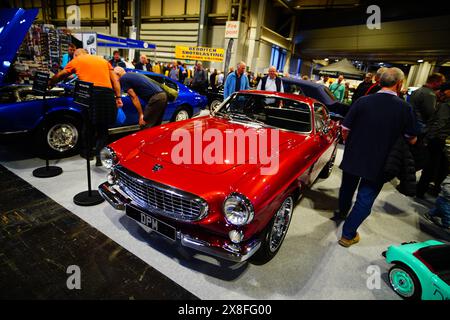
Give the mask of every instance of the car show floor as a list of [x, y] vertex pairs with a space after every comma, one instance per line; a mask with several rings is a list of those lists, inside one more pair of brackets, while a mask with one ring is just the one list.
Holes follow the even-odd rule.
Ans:
[[[197, 297], [201, 299], [362, 299], [375, 300], [400, 298], [389, 288], [386, 277], [389, 266], [381, 255], [389, 245], [412, 241], [423, 241], [436, 238], [419, 229], [419, 215], [428, 211], [431, 203], [420, 204], [400, 194], [392, 183], [387, 183], [376, 201], [371, 215], [360, 228], [361, 242], [347, 249], [338, 245], [342, 224], [337, 225], [331, 218], [336, 207], [341, 177], [341, 172], [336, 165], [332, 174], [327, 180], [319, 180], [304, 195], [297, 205], [286, 239], [276, 257], [266, 265], [257, 265], [247, 262], [237, 264], [212, 258], [178, 246], [145, 231], [134, 222], [105, 202], [93, 207], [81, 207], [74, 204], [72, 199], [74, 195], [87, 189], [86, 174], [86, 161], [78, 156], [50, 162], [61, 167], [64, 173], [56, 177], [45, 179], [36, 178], [31, 174], [34, 169], [44, 165], [44, 160], [25, 155], [21, 146], [0, 147], [0, 164], [57, 204], [95, 229], [103, 236], [122, 248], [190, 293], [185, 296], [174, 293], [174, 297]], [[94, 187], [105, 181], [107, 171], [104, 167], [92, 167], [92, 183]], [[101, 268], [130, 268], [128, 259], [114, 263], [103, 258]], [[70, 264], [81, 264], [90, 253], [87, 247], [85, 253], [81, 250], [72, 253]], [[121, 285], [117, 279], [108, 287], [110, 291], [121, 290]], [[38, 212], [51, 211], [55, 208], [43, 202]], [[2, 193], [0, 203], [15, 203], [13, 199], [5, 199], [9, 194]], [[10, 261], [25, 263], [16, 250], [17, 257], [9, 257]], [[339, 146], [336, 164], [340, 163], [344, 147]], [[146, 277], [147, 281], [160, 281], [160, 276]], [[100, 289], [97, 293], [98, 298], [109, 297]], [[65, 249], [62, 245], [58, 254], [63, 254]], [[96, 288], [86, 288], [87, 283], [82, 289], [92, 291]], [[1, 214], [3, 220], [5, 212], [3, 208]], [[154, 295], [150, 294], [146, 297], [151, 299]], [[0, 172], [2, 180], [5, 172]], [[92, 246], [97, 241], [92, 238]], [[35, 215], [31, 208], [29, 214]], [[146, 298], [141, 294], [137, 294], [141, 298]]]

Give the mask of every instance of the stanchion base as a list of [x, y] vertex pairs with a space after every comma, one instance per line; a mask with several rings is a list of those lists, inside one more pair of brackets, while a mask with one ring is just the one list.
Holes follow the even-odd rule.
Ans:
[[36, 169], [32, 172], [33, 176], [40, 178], [48, 178], [60, 175], [63, 171], [62, 168], [55, 166], [46, 166], [44, 167], [38, 168]]
[[89, 196], [89, 191], [85, 191], [81, 192], [74, 196], [73, 200], [76, 205], [83, 206], [92, 206], [97, 205], [105, 201], [103, 197], [101, 196], [97, 190], [92, 190], [91, 192], [91, 196]]

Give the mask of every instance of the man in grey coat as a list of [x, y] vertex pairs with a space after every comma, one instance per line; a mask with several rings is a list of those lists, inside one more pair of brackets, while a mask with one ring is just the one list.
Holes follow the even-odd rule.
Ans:
[[410, 103], [416, 116], [417, 128], [420, 134], [424, 134], [427, 128], [429, 122], [436, 110], [436, 103], [437, 99], [435, 93], [445, 81], [445, 76], [439, 73], [434, 73], [428, 77], [426, 84], [421, 87], [413, 92], [410, 99]]

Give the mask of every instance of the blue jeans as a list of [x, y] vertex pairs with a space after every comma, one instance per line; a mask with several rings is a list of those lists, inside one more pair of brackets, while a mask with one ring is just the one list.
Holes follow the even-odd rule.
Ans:
[[357, 187], [358, 191], [356, 201], [350, 213], [347, 217], [344, 224], [342, 236], [347, 239], [352, 239], [357, 235], [357, 230], [364, 220], [370, 215], [373, 204], [378, 195], [383, 187], [383, 183], [376, 183], [357, 176], [352, 175], [343, 171], [341, 187], [339, 193], [339, 210], [341, 214], [346, 215], [352, 206], [352, 199]]
[[434, 216], [439, 217], [442, 219], [442, 224], [445, 228], [449, 228], [450, 226], [450, 203], [444, 198], [440, 196], [439, 196], [436, 201], [436, 207], [432, 209], [429, 213], [430, 216]]

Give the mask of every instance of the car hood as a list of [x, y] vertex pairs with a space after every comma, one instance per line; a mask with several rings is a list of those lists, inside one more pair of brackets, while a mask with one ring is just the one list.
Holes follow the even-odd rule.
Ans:
[[35, 19], [40, 9], [30, 9], [26, 10], [21, 8], [16, 8], [14, 9], [1, 9], [0, 12], [0, 86], [3, 86], [10, 67], [12, 67], [13, 62], [17, 52], [25, 36]]
[[[222, 174], [238, 166], [244, 165], [251, 166], [260, 166], [259, 158], [255, 156], [255, 152], [249, 144], [247, 139], [244, 145], [235, 143], [227, 149], [226, 144], [226, 132], [230, 133], [237, 130], [253, 129], [258, 142], [264, 141], [263, 135], [266, 135], [268, 144], [266, 155], [273, 157], [278, 157], [280, 153], [303, 142], [308, 136], [293, 132], [255, 126], [244, 122], [230, 121], [222, 118], [207, 116], [177, 123], [176, 127], [169, 130], [165, 130], [161, 129], [160, 133], [150, 139], [146, 139], [144, 130], [140, 146], [140, 152], [156, 159], [161, 162], [184, 166], [187, 169], [208, 174]], [[215, 133], [223, 137], [223, 142], [218, 141], [218, 145], [222, 146], [223, 160], [219, 163], [208, 164], [202, 155], [210, 153], [215, 138], [210, 140], [201, 142], [201, 137], [210, 128]], [[191, 156], [181, 163], [180, 155], [183, 156], [185, 151]], [[232, 157], [232, 154], [237, 155], [246, 154], [240, 162], [237, 156]], [[279, 136], [278, 143], [271, 143], [272, 139], [276, 142], [276, 133]], [[200, 163], [195, 163], [195, 153]], [[177, 134], [183, 135], [183, 139]], [[200, 140], [195, 139], [200, 136]], [[215, 152], [211, 154], [215, 157]], [[182, 150], [184, 143], [184, 150]]]

